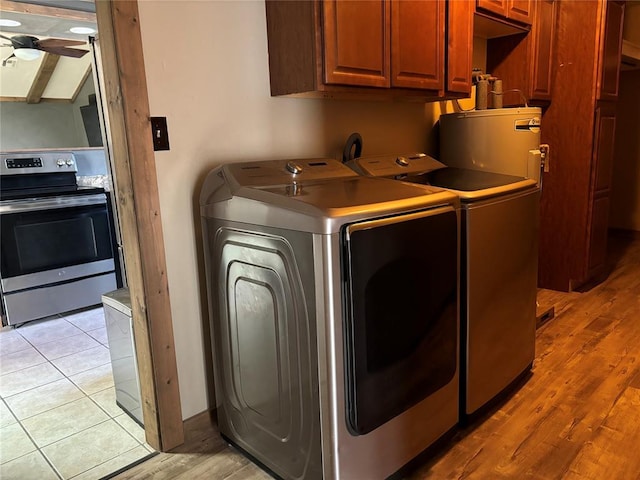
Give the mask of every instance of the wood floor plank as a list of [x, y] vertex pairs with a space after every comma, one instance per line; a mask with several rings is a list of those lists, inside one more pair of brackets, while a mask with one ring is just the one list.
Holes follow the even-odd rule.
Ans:
[[[196, 480], [216, 478], [226, 479], [247, 465], [250, 461], [229, 446], [216, 455], [216, 463], [206, 462], [201, 462], [180, 474], [171, 477], [176, 480]], [[268, 479], [269, 477], [265, 472], [264, 478]]]
[[640, 389], [628, 387], [618, 399], [600, 427], [595, 432], [593, 440], [586, 443], [566, 474], [562, 478], [568, 480], [598, 480], [607, 478], [614, 479], [640, 479], [640, 456], [637, 449], [640, 444]]

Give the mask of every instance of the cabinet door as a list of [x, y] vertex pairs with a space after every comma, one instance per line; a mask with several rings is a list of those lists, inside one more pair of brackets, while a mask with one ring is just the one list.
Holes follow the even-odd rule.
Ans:
[[508, 0], [477, 0], [476, 4], [479, 9], [487, 11], [503, 17], [507, 17]]
[[476, 4], [479, 9], [495, 14], [495, 15], [529, 25], [531, 25], [533, 16], [532, 1], [530, 0], [477, 0]]
[[589, 252], [588, 264], [589, 276], [592, 276], [596, 270], [604, 266], [606, 261], [609, 212], [610, 207], [609, 196], [607, 195], [595, 199], [593, 203], [591, 215], [591, 220]]
[[531, 0], [509, 0], [507, 7], [507, 18], [524, 23], [530, 25], [532, 24], [533, 11], [531, 3]]
[[472, 82], [471, 76], [472, 66], [473, 38], [473, 26], [474, 8], [472, 2], [464, 1], [447, 1], [448, 10], [447, 29], [446, 88], [447, 92], [470, 94]]
[[615, 114], [615, 106], [611, 104], [606, 104], [597, 108], [596, 112], [595, 133], [593, 152], [594, 172], [593, 188], [592, 192], [593, 198], [590, 226], [588, 268], [590, 276], [594, 274], [594, 270], [598, 269], [604, 266], [606, 260], [609, 214], [609, 201], [611, 182], [616, 119]]
[[625, 2], [618, 2], [608, 1], [606, 8], [606, 16], [603, 48], [602, 46], [600, 61], [600, 75], [598, 92], [599, 94], [598, 98], [602, 100], [616, 100], [618, 95], [618, 88], [621, 54], [622, 36]]
[[391, 17], [392, 21], [391, 32], [391, 85], [395, 87], [418, 88], [422, 89], [441, 90], [444, 86], [444, 37], [445, 9], [446, 5], [444, 0], [431, 1], [411, 0], [391, 0]]
[[390, 87], [390, 81], [390, 39], [389, 35], [390, 25], [390, 3], [382, 0], [372, 1], [343, 1], [329, 0], [323, 2], [324, 68], [324, 83], [376, 87]]
[[536, 20], [532, 27], [533, 47], [533, 53], [529, 97], [536, 100], [551, 100], [552, 69], [554, 50], [555, 27], [556, 21], [556, 2], [553, 0], [540, 0], [536, 2]]
[[615, 131], [616, 119], [614, 106], [608, 106], [599, 107], [596, 111], [594, 151], [595, 172], [594, 191], [610, 190], [611, 186]]

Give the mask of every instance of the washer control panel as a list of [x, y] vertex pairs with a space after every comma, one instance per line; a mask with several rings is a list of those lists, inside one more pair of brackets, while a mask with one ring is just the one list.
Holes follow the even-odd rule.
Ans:
[[445, 165], [437, 160], [423, 153], [409, 153], [401, 155], [383, 155], [357, 158], [348, 162], [347, 165], [362, 175], [381, 177], [396, 177], [400, 175], [416, 175], [446, 167]]

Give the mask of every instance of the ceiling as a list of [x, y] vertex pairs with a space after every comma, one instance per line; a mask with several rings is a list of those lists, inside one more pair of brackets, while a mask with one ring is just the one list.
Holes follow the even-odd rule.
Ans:
[[[26, 61], [13, 58], [0, 68], [0, 101], [24, 101], [30, 103], [38, 103], [42, 101], [74, 101], [75, 97], [89, 75], [91, 61], [90, 54], [80, 58], [60, 57], [52, 71], [47, 72], [47, 77], [43, 78], [43, 70], [44, 56], [35, 61]], [[1, 0], [0, 5], [0, 19], [17, 20], [22, 24], [16, 27], [0, 26], [0, 33], [8, 38], [17, 35], [29, 35], [41, 38], [58, 38], [88, 41], [88, 34], [74, 34], [68, 30], [72, 27], [89, 27], [97, 30], [95, 15], [95, 5], [93, 0], [29, 0], [17, 1]], [[14, 50], [9, 46], [3, 46], [0, 50], [0, 61], [9, 58]], [[40, 85], [41, 94], [34, 97], [32, 87], [35, 83]], [[0, 40], [0, 45], [9, 45], [8, 41]], [[81, 46], [75, 48], [86, 49], [90, 48]]]
[[8, 36], [19, 34], [25, 34], [39, 37], [48, 37], [87, 40], [87, 35], [73, 33], [68, 30], [72, 27], [88, 27], [98, 30], [95, 18], [95, 5], [93, 0], [43, 0], [15, 1], [3, 0], [0, 4], [0, 19], [15, 20], [19, 21], [22, 25], [15, 27], [1, 27], [2, 33]]

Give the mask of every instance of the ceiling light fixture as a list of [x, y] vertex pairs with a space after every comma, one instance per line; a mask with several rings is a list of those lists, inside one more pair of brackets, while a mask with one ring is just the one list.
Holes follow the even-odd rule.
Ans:
[[86, 27], [71, 27], [69, 31], [73, 33], [80, 34], [92, 34], [96, 32], [96, 30], [92, 28]]
[[43, 51], [35, 49], [29, 48], [14, 48], [14, 54], [17, 58], [22, 60], [29, 61], [35, 60], [41, 56], [42, 52]]
[[0, 26], [9, 27], [16, 27], [21, 25], [21, 22], [15, 20], [5, 19], [0, 19]]

